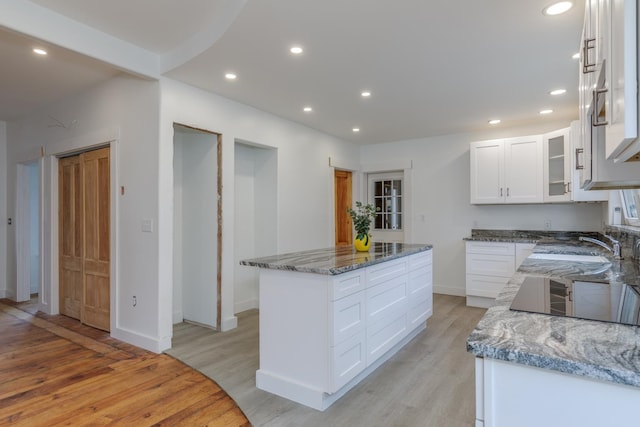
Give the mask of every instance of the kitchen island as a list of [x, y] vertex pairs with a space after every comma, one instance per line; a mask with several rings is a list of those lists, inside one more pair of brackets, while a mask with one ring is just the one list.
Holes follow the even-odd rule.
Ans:
[[[534, 248], [533, 255], [526, 259], [468, 338], [467, 350], [476, 356], [476, 426], [512, 426], [569, 425], [592, 426], [637, 424], [637, 406], [640, 401], [640, 327], [608, 322], [511, 310], [511, 304], [526, 280], [531, 278], [556, 280], [568, 283], [599, 283], [614, 287], [638, 283], [637, 268], [630, 260], [614, 260], [596, 246], [575, 240], [555, 240], [545, 236]], [[598, 256], [607, 255], [607, 263], [586, 263], [536, 255], [553, 253]], [[608, 301], [610, 313], [620, 312], [620, 304], [613, 297]], [[567, 293], [567, 302], [579, 309], [577, 295]]]
[[293, 253], [241, 261], [241, 265], [260, 267], [259, 288], [260, 369], [256, 372], [256, 387], [319, 410], [324, 410], [378, 367], [426, 327], [426, 322], [432, 313], [432, 245], [374, 242], [368, 252], [357, 252], [351, 247], [338, 247]]

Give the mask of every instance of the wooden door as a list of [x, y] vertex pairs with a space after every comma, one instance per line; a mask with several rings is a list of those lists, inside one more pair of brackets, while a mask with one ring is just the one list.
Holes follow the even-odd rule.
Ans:
[[82, 226], [83, 222], [82, 215], [82, 188], [80, 164], [80, 156], [66, 157], [59, 160], [59, 169], [58, 174], [59, 188], [59, 309], [61, 314], [80, 320], [81, 316], [82, 294]]
[[109, 147], [80, 154], [83, 174], [83, 214], [84, 222], [83, 235], [83, 288], [82, 321], [88, 325], [108, 331], [110, 326], [110, 199], [110, 170]]
[[334, 174], [335, 190], [335, 246], [347, 245], [351, 245], [353, 234], [351, 219], [346, 209], [352, 207], [352, 173], [349, 171], [336, 170]]
[[108, 331], [110, 327], [110, 167], [109, 148], [103, 148], [59, 160], [59, 208], [60, 282], [60, 312], [91, 326]]

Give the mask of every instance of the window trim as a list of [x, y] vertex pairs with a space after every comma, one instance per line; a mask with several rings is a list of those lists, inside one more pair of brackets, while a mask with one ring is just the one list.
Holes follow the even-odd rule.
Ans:
[[[636, 217], [630, 217], [627, 215], [628, 211], [627, 208], [627, 204], [624, 193], [624, 190], [619, 190], [620, 197], [621, 201], [621, 205], [622, 212], [621, 212], [623, 223], [633, 226], [640, 226], [640, 218]], [[640, 189], [629, 189], [634, 191], [634, 197], [637, 210], [640, 206]]]

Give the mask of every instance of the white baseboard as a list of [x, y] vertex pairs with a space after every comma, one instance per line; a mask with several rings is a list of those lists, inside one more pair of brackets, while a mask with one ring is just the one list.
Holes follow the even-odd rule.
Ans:
[[439, 294], [458, 296], [465, 296], [466, 294], [466, 290], [465, 288], [455, 287], [440, 285], [436, 285], [434, 284], [433, 288], [433, 292]]
[[9, 299], [15, 302], [16, 300], [16, 296], [15, 292], [5, 289], [0, 289], [0, 298], [4, 298]]
[[244, 301], [236, 302], [234, 305], [234, 313], [238, 313], [246, 311], [252, 309], [258, 309], [259, 307], [259, 302], [257, 298], [253, 298], [255, 299], [249, 299]]
[[156, 353], [160, 353], [171, 348], [171, 337], [152, 337], [140, 334], [132, 331], [119, 328], [114, 328], [111, 332], [112, 337], [128, 343], [145, 349]]

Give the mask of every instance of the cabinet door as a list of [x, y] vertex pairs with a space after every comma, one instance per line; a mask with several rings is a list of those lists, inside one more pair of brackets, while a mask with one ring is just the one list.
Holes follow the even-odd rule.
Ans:
[[606, 147], [606, 157], [611, 160], [617, 157], [638, 137], [638, 106], [637, 77], [636, 0], [600, 0], [603, 4], [603, 20], [608, 26], [607, 31], [610, 42], [606, 52], [607, 90], [605, 108], [607, 112], [607, 118], [608, 124], [605, 129]]
[[542, 144], [541, 135], [506, 139], [504, 142], [505, 163], [506, 203], [541, 203], [543, 200], [542, 187], [543, 182], [542, 175], [543, 171], [542, 162]]
[[489, 204], [504, 203], [505, 198], [504, 179], [504, 149], [502, 140], [486, 141], [474, 142], [470, 144], [470, 204]]
[[545, 203], [552, 202], [565, 202], [570, 200], [571, 180], [570, 170], [571, 166], [570, 155], [570, 128], [566, 128], [543, 135], [543, 188], [544, 190], [543, 199]]

